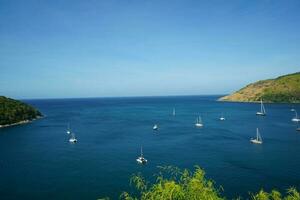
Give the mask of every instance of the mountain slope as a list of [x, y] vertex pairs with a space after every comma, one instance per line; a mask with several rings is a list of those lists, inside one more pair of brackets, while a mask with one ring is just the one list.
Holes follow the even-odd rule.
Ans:
[[234, 93], [220, 98], [219, 101], [226, 101], [249, 102], [254, 102], [258, 101], [262, 98], [265, 102], [278, 103], [300, 103], [300, 72], [296, 73], [290, 74], [278, 77], [279, 78], [259, 81], [248, 85], [245, 87]]
[[2, 96], [0, 96], [0, 127], [4, 127], [6, 126], [18, 124], [25, 123], [37, 118], [41, 117], [42, 115], [39, 111], [31, 106], [20, 101], [9, 98]]

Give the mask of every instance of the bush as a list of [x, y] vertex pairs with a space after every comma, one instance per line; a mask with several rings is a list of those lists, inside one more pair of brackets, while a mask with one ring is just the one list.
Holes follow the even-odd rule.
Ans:
[[[167, 200], [165, 199], [174, 200], [223, 200], [227, 199], [220, 193], [223, 191], [222, 187], [216, 188], [214, 182], [205, 178], [205, 172], [200, 167], [196, 166], [194, 173], [186, 169], [183, 171], [175, 167], [169, 166], [167, 167], [160, 167], [160, 171], [158, 175], [156, 175], [156, 179], [155, 183], [151, 184], [139, 173], [138, 174], [134, 174], [130, 180], [130, 184], [135, 187], [135, 195], [130, 194], [127, 192], [123, 192], [120, 197], [120, 199], [127, 200], [146, 200], [150, 199], [155, 200]], [[259, 200], [300, 200], [300, 195], [296, 188], [291, 188], [287, 190], [286, 196], [284, 196], [278, 191], [274, 190], [269, 193], [262, 190], [255, 194], [250, 194], [250, 197], [246, 199]]]

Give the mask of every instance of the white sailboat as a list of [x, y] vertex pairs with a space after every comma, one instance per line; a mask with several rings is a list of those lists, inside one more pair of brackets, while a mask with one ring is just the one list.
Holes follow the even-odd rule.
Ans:
[[141, 145], [141, 155], [135, 160], [140, 164], [146, 164], [147, 162], [147, 158], [146, 160], [143, 156], [143, 152], [142, 147]]
[[203, 125], [202, 120], [200, 115], [197, 119], [196, 117], [196, 121], [195, 126], [198, 127], [203, 127]]
[[223, 112], [220, 118], [219, 117], [220, 121], [225, 121], [225, 117], [223, 116]]
[[156, 123], [153, 127], [153, 130], [158, 130], [158, 125]]
[[76, 143], [77, 141], [77, 140], [74, 133], [71, 133], [71, 138], [69, 140], [70, 143]]
[[173, 109], [173, 116], [177, 115], [176, 114], [176, 111], [174, 107]]
[[290, 110], [295, 112], [295, 117], [293, 118], [292, 119], [293, 122], [300, 122], [300, 118], [299, 118], [296, 110], [294, 109], [292, 109]]
[[259, 131], [258, 127], [256, 130], [257, 134], [256, 132], [256, 138], [252, 139], [254, 138], [249, 139], [251, 140], [249, 141], [255, 144], [262, 144], [263, 142], [259, 132]]
[[68, 122], [68, 127], [66, 133], [69, 134], [71, 133], [70, 126], [70, 124]]
[[264, 107], [262, 99], [261, 100], [260, 102], [261, 106], [261, 110], [256, 113], [256, 115], [265, 116], [266, 114], [265, 107]]

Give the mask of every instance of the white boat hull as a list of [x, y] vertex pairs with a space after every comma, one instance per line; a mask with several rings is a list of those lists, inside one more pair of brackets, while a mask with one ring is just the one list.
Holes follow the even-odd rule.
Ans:
[[293, 118], [292, 121], [295, 122], [300, 122], [300, 118]]
[[220, 121], [224, 121], [226, 119], [222, 117], [221, 116]]
[[144, 158], [140, 157], [135, 160], [140, 164], [146, 164], [147, 162], [148, 161]]
[[262, 144], [262, 141], [260, 141], [256, 139], [251, 139], [250, 142], [256, 144]]
[[266, 114], [261, 112], [257, 112], [256, 115], [265, 116]]
[[203, 127], [203, 124], [197, 123], [194, 125], [197, 127]]
[[77, 139], [73, 138], [69, 139], [69, 142], [74, 143], [78, 142], [77, 141]]

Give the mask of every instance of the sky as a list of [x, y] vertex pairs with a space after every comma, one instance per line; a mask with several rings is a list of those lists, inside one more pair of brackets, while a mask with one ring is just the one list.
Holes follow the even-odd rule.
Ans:
[[300, 71], [300, 1], [252, 0], [209, 0], [205, 1], [195, 0], [118, 0], [47, 0], [0, 0], [0, 95], [16, 98], [59, 98], [137, 96], [186, 95], [223, 94], [231, 93], [252, 82], [263, 79], [274, 78], [281, 75]]

